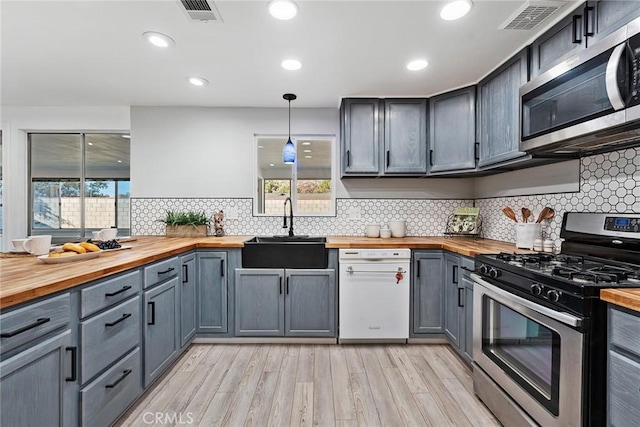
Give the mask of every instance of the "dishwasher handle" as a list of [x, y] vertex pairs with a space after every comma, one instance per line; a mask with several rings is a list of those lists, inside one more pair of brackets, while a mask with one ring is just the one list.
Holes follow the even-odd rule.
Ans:
[[390, 273], [395, 274], [400, 273], [404, 274], [408, 272], [407, 271], [402, 269], [403, 268], [399, 268], [396, 270], [356, 270], [351, 266], [346, 267], [346, 272], [350, 274], [357, 273], [373, 273], [375, 274], [380, 273], [384, 273], [388, 274]]

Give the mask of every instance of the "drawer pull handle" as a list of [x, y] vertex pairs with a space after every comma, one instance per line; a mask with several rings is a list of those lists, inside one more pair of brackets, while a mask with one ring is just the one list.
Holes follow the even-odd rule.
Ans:
[[112, 383], [110, 384], [106, 384], [105, 387], [106, 388], [110, 389], [115, 387], [129, 375], [133, 371], [130, 369], [126, 369], [128, 370], [124, 370], [122, 375]]
[[156, 274], [160, 275], [169, 273], [175, 270], [175, 268], [171, 267], [169, 268], [168, 269], [163, 271], [160, 271]]
[[73, 382], [77, 380], [77, 349], [76, 345], [71, 347], [67, 347], [66, 346], [65, 351], [71, 351], [71, 366], [72, 364], [71, 376], [66, 378], [65, 381], [69, 382]]
[[472, 272], [476, 272], [474, 270], [463, 266], [461, 268], [466, 271], [474, 273]]
[[9, 338], [27, 331], [31, 329], [35, 328], [46, 323], [50, 321], [50, 318], [39, 318], [32, 323], [11, 331], [0, 334], [0, 338]]
[[155, 301], [152, 301], [148, 303], [149, 312], [150, 310], [151, 314], [151, 320], [147, 322], [147, 325], [155, 325]]
[[114, 321], [109, 323], [105, 323], [105, 327], [110, 327], [114, 326], [128, 318], [132, 316], [132, 314], [130, 313], [125, 313], [118, 319]]
[[120, 290], [113, 292], [105, 293], [105, 296], [108, 297], [116, 296], [117, 295], [127, 291], [128, 290], [132, 288], [132, 286], [126, 285], [127, 286], [123, 286]]

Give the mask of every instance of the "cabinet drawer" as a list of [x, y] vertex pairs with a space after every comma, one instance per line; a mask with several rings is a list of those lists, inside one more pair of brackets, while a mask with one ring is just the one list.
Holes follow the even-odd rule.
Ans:
[[637, 425], [640, 418], [640, 392], [639, 388], [640, 380], [640, 364], [614, 351], [610, 350], [609, 355], [609, 374], [608, 389], [609, 425], [618, 426], [628, 426]]
[[84, 318], [98, 311], [122, 301], [140, 292], [141, 286], [141, 271], [137, 270], [96, 284], [80, 290], [81, 298], [81, 310], [80, 317]]
[[176, 276], [180, 269], [180, 260], [176, 257], [171, 258], [144, 268], [144, 287], [145, 289]]
[[131, 300], [123, 303], [93, 318], [81, 323], [80, 330], [80, 338], [82, 352], [81, 357], [81, 372], [82, 384], [90, 379], [130, 349], [138, 345], [140, 341], [140, 297], [138, 296]]
[[68, 324], [70, 320], [70, 293], [65, 294], [38, 302], [30, 304], [16, 310], [0, 315], [0, 347], [2, 353], [6, 352], [27, 343]]
[[640, 317], [615, 309], [610, 308], [609, 313], [610, 311], [610, 339], [611, 343], [619, 347], [634, 353], [640, 357]]
[[462, 274], [469, 274], [474, 271], [475, 265], [474, 267], [474, 262], [475, 262], [473, 258], [469, 258], [462, 256], [460, 258], [460, 266], [462, 270]]
[[80, 392], [81, 400], [82, 426], [107, 426], [112, 424], [127, 408], [142, 391], [141, 380], [141, 353], [138, 347], [122, 360], [86, 387]]

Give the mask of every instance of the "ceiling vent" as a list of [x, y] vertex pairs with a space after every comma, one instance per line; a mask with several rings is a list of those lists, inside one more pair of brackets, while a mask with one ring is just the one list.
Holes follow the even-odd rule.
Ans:
[[180, 0], [181, 6], [191, 20], [203, 22], [214, 22], [219, 23], [223, 22], [222, 18], [213, 1], [209, 0]]
[[529, 0], [524, 3], [515, 13], [499, 26], [499, 29], [528, 30], [532, 30], [545, 20], [556, 11], [566, 4], [565, 2], [561, 1]]

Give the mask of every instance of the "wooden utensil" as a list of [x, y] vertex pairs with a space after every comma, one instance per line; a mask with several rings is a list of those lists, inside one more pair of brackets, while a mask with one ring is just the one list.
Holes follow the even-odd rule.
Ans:
[[521, 210], [524, 224], [525, 223], [527, 223], [529, 219], [532, 215], [532, 211], [527, 208], [523, 207]]
[[552, 208], [548, 207], [544, 207], [546, 208], [543, 208], [541, 212], [540, 212], [536, 221], [536, 223], [540, 223], [542, 220], [554, 218], [555, 212]]
[[510, 219], [515, 222], [518, 222], [517, 219], [516, 215], [512, 208], [508, 207], [506, 207], [502, 209], [502, 212]]

